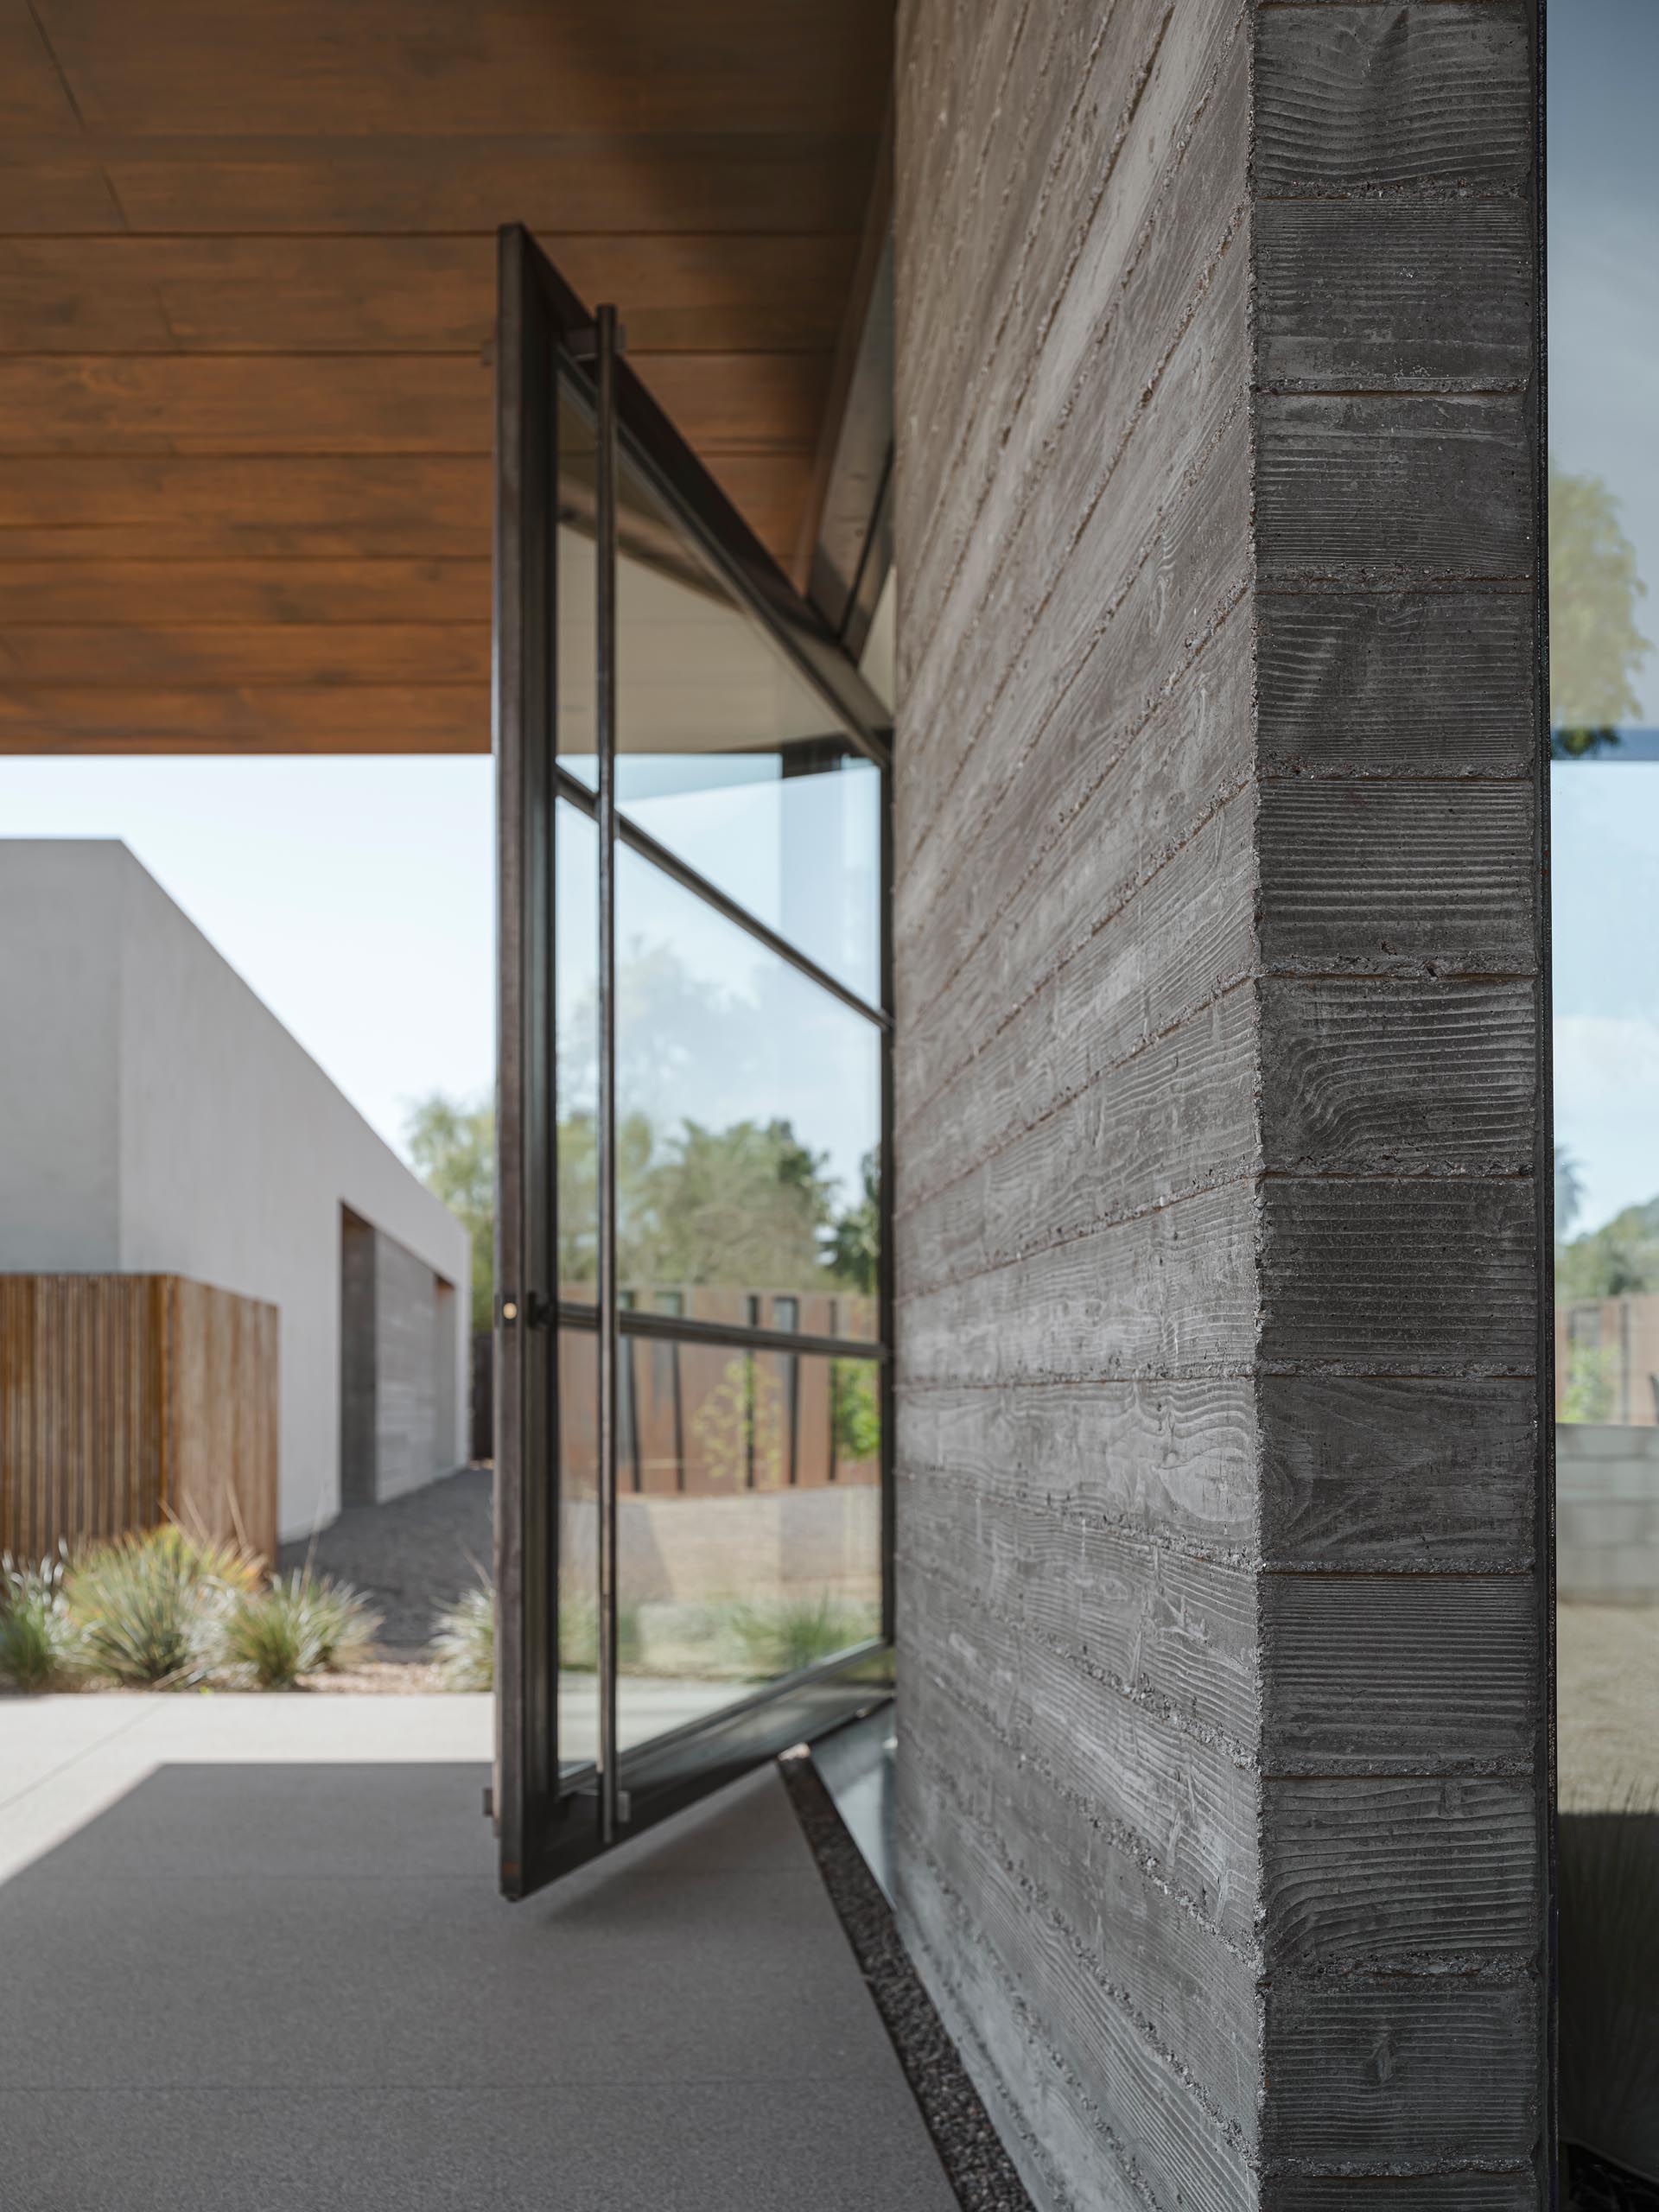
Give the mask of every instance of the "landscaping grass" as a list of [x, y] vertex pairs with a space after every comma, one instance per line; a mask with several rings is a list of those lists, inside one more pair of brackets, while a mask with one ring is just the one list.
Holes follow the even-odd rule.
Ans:
[[70, 1611], [63, 1590], [64, 1560], [60, 1558], [32, 1566], [22, 1565], [8, 1555], [0, 1560], [0, 1679], [26, 1691], [41, 1692], [65, 1686], [76, 1675], [82, 1657], [83, 1633]]
[[0, 1681], [23, 1691], [102, 1686], [169, 1690], [208, 1686], [283, 1688], [309, 1674], [348, 1669], [369, 1658], [379, 1621], [356, 1590], [305, 1568], [270, 1578], [240, 1552], [196, 1539], [168, 1524], [33, 1566], [0, 1561]]

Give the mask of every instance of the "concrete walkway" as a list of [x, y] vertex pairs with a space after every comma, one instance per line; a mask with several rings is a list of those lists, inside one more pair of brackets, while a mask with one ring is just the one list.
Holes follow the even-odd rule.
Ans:
[[768, 1769], [524, 1906], [499, 1903], [480, 1793], [487, 1771], [487, 1699], [240, 1696], [0, 1700], [0, 2202], [40, 2212], [950, 2212], [954, 2201], [774, 1770]]

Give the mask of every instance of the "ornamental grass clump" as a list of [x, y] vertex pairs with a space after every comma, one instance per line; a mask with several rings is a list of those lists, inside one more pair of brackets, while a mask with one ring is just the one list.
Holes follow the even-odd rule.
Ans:
[[257, 1572], [252, 1561], [229, 1548], [199, 1540], [171, 1524], [95, 1548], [67, 1567], [62, 1585], [68, 1611], [79, 1632], [86, 1670], [124, 1687], [173, 1688], [198, 1685], [219, 1664], [226, 1618], [235, 1599], [255, 1587]]
[[460, 1692], [492, 1691], [495, 1678], [496, 1610], [494, 1588], [487, 1579], [481, 1580], [436, 1616], [431, 1643], [434, 1657], [445, 1688]]
[[65, 1686], [79, 1670], [82, 1656], [83, 1634], [70, 1611], [64, 1592], [65, 1562], [62, 1556], [34, 1565], [22, 1564], [9, 1554], [0, 1556], [0, 1679], [22, 1690], [38, 1693]]
[[728, 1624], [744, 1656], [747, 1673], [768, 1678], [792, 1673], [868, 1640], [874, 1630], [866, 1612], [836, 1600], [826, 1592], [815, 1597], [786, 1598], [772, 1604], [739, 1604], [732, 1608]]
[[327, 1576], [317, 1577], [308, 1567], [273, 1577], [264, 1586], [235, 1593], [225, 1611], [220, 1634], [219, 1662], [230, 1675], [264, 1688], [289, 1688], [303, 1674], [346, 1671], [369, 1656], [380, 1621], [358, 1591]]

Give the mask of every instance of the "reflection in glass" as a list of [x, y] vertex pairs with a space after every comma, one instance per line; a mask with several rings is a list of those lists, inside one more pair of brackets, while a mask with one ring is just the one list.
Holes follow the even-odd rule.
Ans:
[[1659, 149], [1649, 113], [1659, 69], [1659, 14], [1647, 0], [1557, 0], [1549, 38], [1550, 582], [1555, 1134], [1560, 2112], [1568, 2205], [1611, 2212], [1648, 2201], [1659, 2177], [1659, 658], [1647, 588], [1659, 571]]
[[[830, 974], [873, 1002], [878, 989], [880, 773], [853, 747], [825, 702], [745, 610], [630, 467], [624, 466], [618, 567], [618, 798], [629, 818]], [[594, 559], [591, 498], [564, 503], [558, 543], [562, 593], [571, 590], [570, 650], [560, 657], [561, 758], [572, 772], [593, 786], [594, 673], [583, 608], [591, 600]], [[579, 466], [591, 467], [591, 435]]]
[[599, 1051], [598, 988], [598, 836], [594, 823], [578, 808], [562, 799], [556, 807], [555, 1014], [556, 1034], [556, 1215], [560, 1298], [589, 1303], [594, 1299], [598, 1242], [598, 1192], [594, 1135], [594, 1103]]
[[[616, 1003], [620, 1282], [645, 1307], [674, 1293], [690, 1318], [750, 1325], [749, 1299], [800, 1293], [798, 1325], [808, 1332], [873, 1338], [878, 1243], [876, 1169], [880, 1122], [880, 1033], [868, 1022], [639, 857], [621, 848], [617, 854], [618, 956]], [[590, 992], [560, 1008], [560, 1237], [563, 1295], [592, 1300], [594, 1271], [596, 1042]], [[591, 824], [564, 807], [590, 832], [587, 845], [570, 838], [571, 871], [561, 880], [560, 900], [588, 899], [593, 861]]]
[[591, 1331], [565, 1329], [558, 1332], [558, 1408], [561, 1455], [557, 1541], [558, 1750], [562, 1774], [593, 1765], [599, 1743], [599, 1688], [597, 1672], [597, 1401], [596, 1338]]
[[879, 1634], [880, 1611], [880, 1399], [877, 1367], [869, 1361], [636, 1339], [629, 1342], [635, 1408], [632, 1453], [620, 1470], [619, 1734], [630, 1747]]

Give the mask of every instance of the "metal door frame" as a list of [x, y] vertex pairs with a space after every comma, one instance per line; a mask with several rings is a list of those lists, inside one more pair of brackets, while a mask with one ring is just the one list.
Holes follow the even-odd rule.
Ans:
[[[622, 358], [614, 309], [589, 314], [524, 226], [499, 232], [493, 701], [499, 865], [496, 1440], [497, 1736], [493, 1802], [504, 1893], [520, 1897], [785, 1748], [882, 1700], [885, 1689], [843, 1679], [891, 1644], [893, 1629], [890, 750], [883, 709], [832, 630], [797, 594]], [[601, 1112], [599, 1281], [594, 1306], [561, 1304], [557, 1294], [554, 826], [560, 801], [594, 819], [600, 836], [601, 1108], [612, 1103], [613, 849], [624, 843], [877, 1027], [880, 1040], [879, 1338], [868, 1342], [717, 1324], [620, 1307], [614, 1282], [615, 1182], [609, 1111]], [[722, 1707], [717, 1713], [619, 1753], [615, 1736], [616, 1639], [617, 1352], [623, 1335], [874, 1360], [880, 1393], [882, 1617], [880, 1636]], [[623, 455], [822, 699], [849, 743], [881, 770], [880, 1006], [871, 1005], [620, 814], [614, 798], [614, 571], [618, 476]], [[561, 1775], [557, 1738], [558, 1344], [562, 1327], [596, 1332], [600, 1389], [600, 1759], [575, 1775]], [[595, 420], [599, 790], [591, 790], [556, 761], [557, 397], [562, 382], [574, 388]]]

